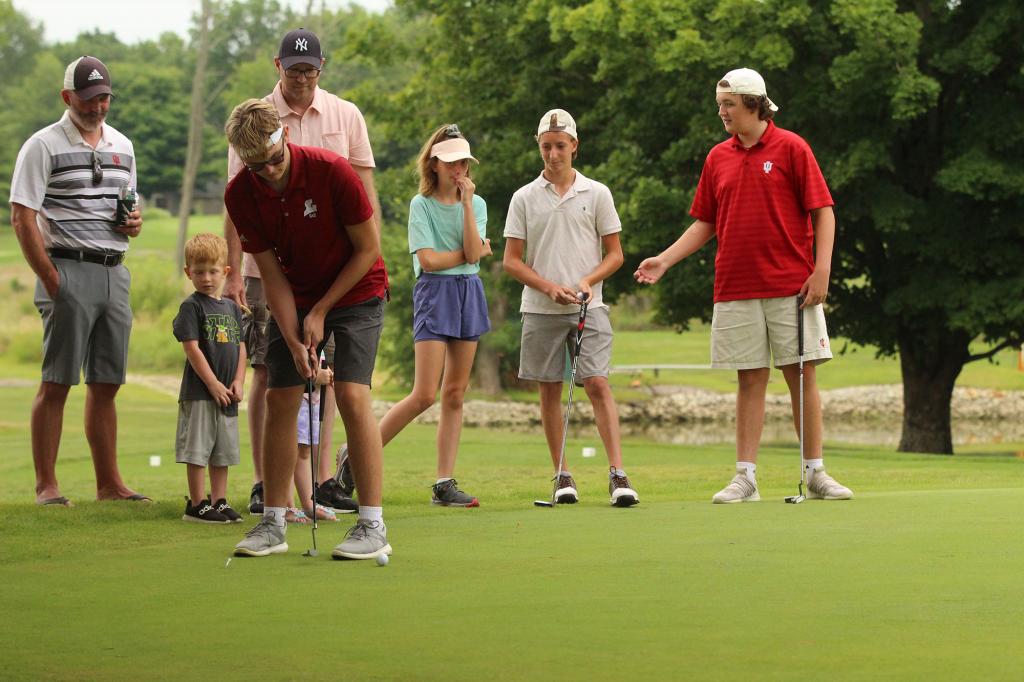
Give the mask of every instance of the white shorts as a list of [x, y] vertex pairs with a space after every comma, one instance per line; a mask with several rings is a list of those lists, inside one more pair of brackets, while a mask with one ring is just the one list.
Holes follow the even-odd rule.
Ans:
[[[320, 407], [319, 396], [319, 387], [316, 387], [317, 396], [314, 400], [313, 407], [312, 440], [311, 442], [310, 437], [309, 402], [307, 393], [303, 393], [298, 416], [297, 432], [299, 445], [311, 445], [319, 442], [319, 411]], [[325, 414], [325, 420], [334, 415], [329, 415]]]
[[[714, 305], [711, 348], [712, 367], [724, 369], [754, 369], [774, 366], [779, 367], [799, 363], [797, 332], [798, 325], [796, 296], [778, 298], [741, 300], [720, 302]], [[803, 361], [819, 364], [832, 358], [823, 309], [820, 304], [802, 311], [804, 332]]]

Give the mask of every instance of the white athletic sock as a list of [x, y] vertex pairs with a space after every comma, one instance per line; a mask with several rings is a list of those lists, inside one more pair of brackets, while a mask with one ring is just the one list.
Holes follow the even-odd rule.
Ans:
[[383, 508], [376, 506], [366, 506], [360, 505], [358, 509], [358, 516], [360, 520], [375, 521], [380, 521], [383, 525]]
[[280, 528], [286, 528], [286, 523], [285, 519], [286, 507], [276, 507], [264, 506], [264, 515], [271, 514], [276, 525]]
[[823, 468], [823, 458], [818, 458], [816, 459], [807, 459], [803, 460], [803, 464], [808, 474], [812, 475], [816, 469]]
[[750, 482], [756, 486], [756, 464], [754, 463], [742, 461], [736, 461], [736, 467], [738, 472], [742, 472]]
[[446, 478], [440, 478], [436, 481], [435, 485], [438, 485], [448, 481], [453, 480], [451, 476]]

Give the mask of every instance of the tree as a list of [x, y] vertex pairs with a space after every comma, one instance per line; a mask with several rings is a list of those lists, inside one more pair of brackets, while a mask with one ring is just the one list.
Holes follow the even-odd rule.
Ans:
[[206, 69], [210, 51], [209, 26], [213, 10], [212, 0], [202, 0], [197, 43], [197, 54], [190, 101], [191, 107], [188, 140], [184, 170], [182, 177], [181, 204], [179, 210], [179, 225], [176, 256], [179, 269], [184, 265], [184, 250], [195, 182], [203, 149], [203, 131], [205, 127], [205, 119]]
[[[839, 218], [830, 312], [832, 331], [902, 358], [905, 410], [901, 451], [951, 452], [950, 398], [961, 367], [1019, 342], [1024, 334], [1021, 263], [1024, 252], [1024, 134], [1016, 110], [1024, 101], [1023, 8], [1013, 0], [974, 3], [940, 0], [523, 0], [501, 4], [455, 0], [407, 0], [399, 6], [431, 16], [437, 50], [427, 50], [419, 75], [399, 99], [406, 122], [441, 116], [482, 132], [480, 183], [498, 226], [510, 192], [536, 172], [535, 151], [523, 140], [539, 112], [558, 105], [575, 113], [581, 129], [580, 167], [612, 187], [623, 222], [627, 264], [611, 281], [608, 294], [631, 290], [630, 274], [638, 261], [670, 243], [690, 221], [687, 212], [708, 149], [725, 137], [714, 110], [714, 82], [732, 67], [751, 65], [764, 74], [774, 99], [783, 105], [776, 122], [808, 138], [832, 187]], [[669, 273], [657, 289], [661, 319], [684, 329], [692, 319], [709, 318], [715, 249], [713, 243]]]

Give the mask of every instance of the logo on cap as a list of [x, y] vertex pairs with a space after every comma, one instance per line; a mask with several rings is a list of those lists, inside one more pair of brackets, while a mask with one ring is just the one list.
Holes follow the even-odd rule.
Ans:
[[549, 120], [549, 125], [551, 130], [564, 130], [565, 126], [559, 125], [558, 120], [558, 113], [552, 113]]
[[93, 69], [86, 80], [92, 81], [95, 80], [103, 80], [103, 76], [97, 69]]
[[295, 42], [295, 50], [304, 52], [308, 51], [308, 44], [306, 38], [298, 38]]

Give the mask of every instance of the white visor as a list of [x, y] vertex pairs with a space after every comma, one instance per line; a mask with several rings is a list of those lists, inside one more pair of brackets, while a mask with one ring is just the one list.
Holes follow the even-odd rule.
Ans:
[[471, 154], [469, 142], [462, 138], [451, 138], [442, 141], [432, 146], [430, 154], [431, 158], [437, 158], [446, 162], [452, 162], [464, 159], [469, 159], [475, 162], [480, 163]]

